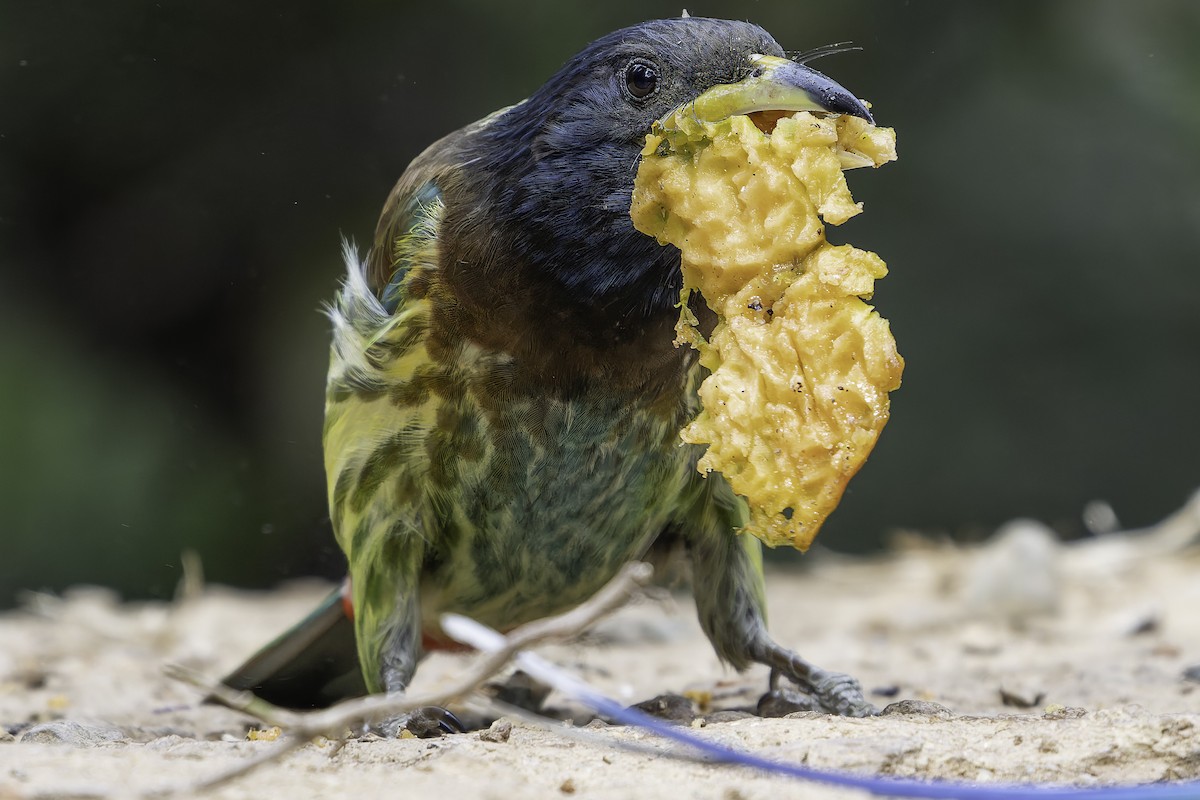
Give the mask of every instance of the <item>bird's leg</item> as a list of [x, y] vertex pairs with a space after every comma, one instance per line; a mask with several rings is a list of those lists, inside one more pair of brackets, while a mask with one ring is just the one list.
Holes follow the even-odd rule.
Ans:
[[773, 641], [766, 631], [764, 589], [759, 541], [747, 535], [735, 536], [728, 527], [705, 533], [698, 532], [690, 540], [694, 572], [695, 595], [701, 625], [720, 658], [740, 670], [754, 663], [761, 663], [793, 681], [813, 697], [822, 709], [840, 715], [861, 717], [877, 713], [877, 709], [865, 699], [860, 684], [849, 675], [825, 671], [807, 662], [797, 654]]
[[[382, 653], [381, 677], [385, 692], [390, 696], [402, 695], [410, 683], [420, 657], [420, 635], [414, 635], [402, 625], [392, 631]], [[457, 716], [447, 709], [437, 706], [425, 706], [395, 717], [384, 720], [369, 727], [369, 731], [388, 738], [397, 738], [405, 729], [419, 738], [434, 738], [444, 734], [463, 733], [466, 729]]]
[[[378, 650], [360, 645], [360, 654], [377, 652], [379, 684], [388, 696], [402, 695], [410, 684], [421, 656], [421, 621], [416, 593], [402, 588], [395, 594], [388, 618], [388, 624], [384, 625], [381, 645]], [[431, 738], [445, 734], [465, 732], [465, 725], [449, 710], [436, 706], [427, 706], [369, 725], [367, 731], [389, 738], [397, 738], [405, 729], [419, 738]], [[361, 628], [358, 635], [363, 636]]]

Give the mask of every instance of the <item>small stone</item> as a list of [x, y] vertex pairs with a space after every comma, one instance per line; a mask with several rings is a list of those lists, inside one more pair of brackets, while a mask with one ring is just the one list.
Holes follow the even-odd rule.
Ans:
[[68, 744], [81, 747], [94, 746], [104, 743], [123, 740], [127, 738], [121, 729], [101, 723], [86, 724], [69, 720], [58, 720], [37, 725], [25, 731], [19, 740], [24, 743], [57, 744]]
[[998, 691], [1002, 704], [1006, 706], [1024, 709], [1032, 708], [1041, 705], [1045, 698], [1045, 691], [1029, 691], [1011, 690], [1001, 686]]
[[632, 707], [647, 714], [669, 722], [690, 723], [696, 716], [695, 709], [693, 703], [689, 698], [676, 694], [664, 694], [638, 704]]
[[1086, 709], [1077, 707], [1070, 707], [1055, 703], [1048, 705], [1044, 710], [1043, 718], [1048, 720], [1069, 719], [1074, 719], [1084, 717], [1088, 713]]
[[902, 715], [925, 716], [941, 719], [949, 719], [954, 716], [952, 711], [944, 705], [930, 701], [909, 699], [896, 702], [888, 705], [882, 710], [881, 715]]
[[576, 790], [576, 784], [572, 778], [568, 778], [563, 781], [559, 788], [560, 792], [564, 794], [574, 794]]
[[1161, 625], [1160, 619], [1156, 614], [1148, 613], [1136, 619], [1128, 626], [1126, 635], [1131, 636], [1138, 636], [1156, 632], [1160, 629]]
[[810, 696], [790, 689], [775, 689], [764, 694], [760, 699], [757, 706], [758, 715], [765, 718], [778, 718], [794, 713], [815, 711], [820, 710], [817, 701]]
[[969, 614], [978, 618], [1020, 624], [1033, 617], [1054, 614], [1060, 607], [1062, 584], [1059, 566], [1062, 546], [1053, 530], [1036, 520], [1019, 519], [1005, 523], [977, 553], [974, 561], [966, 571], [963, 594], [963, 604]]
[[513, 726], [510, 720], [504, 719], [498, 719], [486, 730], [479, 733], [479, 739], [483, 741], [497, 743], [508, 743], [511, 734]]
[[982, 622], [974, 622], [963, 627], [959, 635], [962, 649], [964, 653], [972, 655], [990, 656], [1000, 653], [1003, 648], [1002, 640], [1000, 632], [996, 625]]
[[1185, 668], [1183, 674], [1183, 678], [1189, 681], [1200, 682], [1200, 664]]

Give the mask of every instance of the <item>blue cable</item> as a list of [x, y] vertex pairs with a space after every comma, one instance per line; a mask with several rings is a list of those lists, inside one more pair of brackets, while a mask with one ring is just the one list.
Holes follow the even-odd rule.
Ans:
[[[1048, 800], [1052, 798], [1067, 800], [1200, 800], [1200, 781], [1083, 788], [1057, 785], [1006, 783], [984, 784], [878, 776], [861, 776], [846, 772], [830, 771], [774, 761], [742, 750], [706, 740], [685, 729], [626, 706], [598, 692], [582, 680], [533, 653], [522, 650], [513, 660], [531, 676], [616, 722], [646, 730], [662, 738], [681, 743], [719, 762], [747, 767], [780, 776], [862, 790], [878, 796], [964, 800]], [[443, 630], [452, 637], [482, 651], [493, 651], [504, 646], [505, 640], [501, 634], [468, 618], [455, 614], [444, 614], [441, 619]]]
[[1200, 800], [1200, 781], [1086, 788], [1032, 784], [972, 784], [949, 781], [927, 781], [879, 776], [860, 776], [849, 773], [822, 770], [775, 761], [695, 736], [688, 730], [665, 722], [592, 691], [581, 691], [575, 686], [571, 693], [575, 699], [614, 721], [647, 730], [661, 737], [684, 744], [718, 761], [757, 769], [776, 775], [858, 789], [882, 796], [924, 798], [955, 798], [961, 800], [1046, 800], [1051, 797], [1069, 800]]

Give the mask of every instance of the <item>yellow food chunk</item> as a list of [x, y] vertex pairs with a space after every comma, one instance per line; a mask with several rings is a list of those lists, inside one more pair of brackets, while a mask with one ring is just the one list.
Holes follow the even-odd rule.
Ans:
[[250, 741], [276, 741], [282, 734], [282, 729], [278, 726], [271, 726], [273, 727], [262, 729], [248, 729], [246, 739]]
[[[743, 115], [712, 124], [682, 115], [665, 119], [647, 138], [635, 184], [631, 214], [636, 228], [680, 249], [684, 280], [677, 342], [697, 347], [709, 373], [698, 390], [703, 411], [680, 432], [684, 442], [709, 445], [698, 465], [700, 472], [719, 471], [750, 505], [751, 517], [745, 530], [772, 546], [787, 543], [805, 550], [871, 450], [889, 415], [888, 392], [899, 387], [903, 365], [888, 325], [865, 301], [888, 269], [877, 255], [847, 245], [833, 246], [825, 240], [825, 225], [840, 224], [863, 210], [849, 194], [843, 170], [895, 160], [894, 132], [853, 117], [822, 118], [803, 112], [779, 120], [769, 135]], [[707, 340], [687, 306], [692, 291], [698, 291], [718, 318]]]

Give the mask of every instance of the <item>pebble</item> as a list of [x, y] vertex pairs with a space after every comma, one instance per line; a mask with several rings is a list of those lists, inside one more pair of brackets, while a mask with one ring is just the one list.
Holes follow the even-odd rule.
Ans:
[[776, 718], [785, 716], [792, 713], [816, 711], [820, 709], [815, 699], [808, 695], [785, 688], [769, 691], [758, 700], [757, 711], [759, 716], [767, 718]]
[[1053, 530], [1035, 520], [1017, 519], [1002, 525], [993, 536], [977, 553], [973, 564], [968, 568], [964, 585], [964, 606], [972, 616], [1020, 624], [1033, 616], [1053, 614], [1059, 609], [1062, 590], [1059, 562], [1061, 545]]
[[935, 702], [909, 699], [900, 701], [890, 704], [883, 709], [880, 715], [908, 715], [933, 717], [941, 719], [949, 719], [954, 716], [952, 711], [945, 706]]
[[82, 747], [96, 746], [104, 743], [124, 740], [128, 737], [120, 728], [102, 723], [85, 723], [69, 720], [58, 720], [37, 725], [26, 730], [20, 737], [21, 743], [58, 744], [66, 744]]
[[478, 734], [479, 739], [483, 741], [497, 743], [505, 743], [509, 741], [513, 726], [510, 720], [503, 719], [498, 719], [492, 723], [488, 730], [482, 731]]
[[668, 693], [637, 704], [631, 707], [650, 715], [669, 722], [689, 723], [696, 717], [695, 708], [691, 700], [681, 695]]

